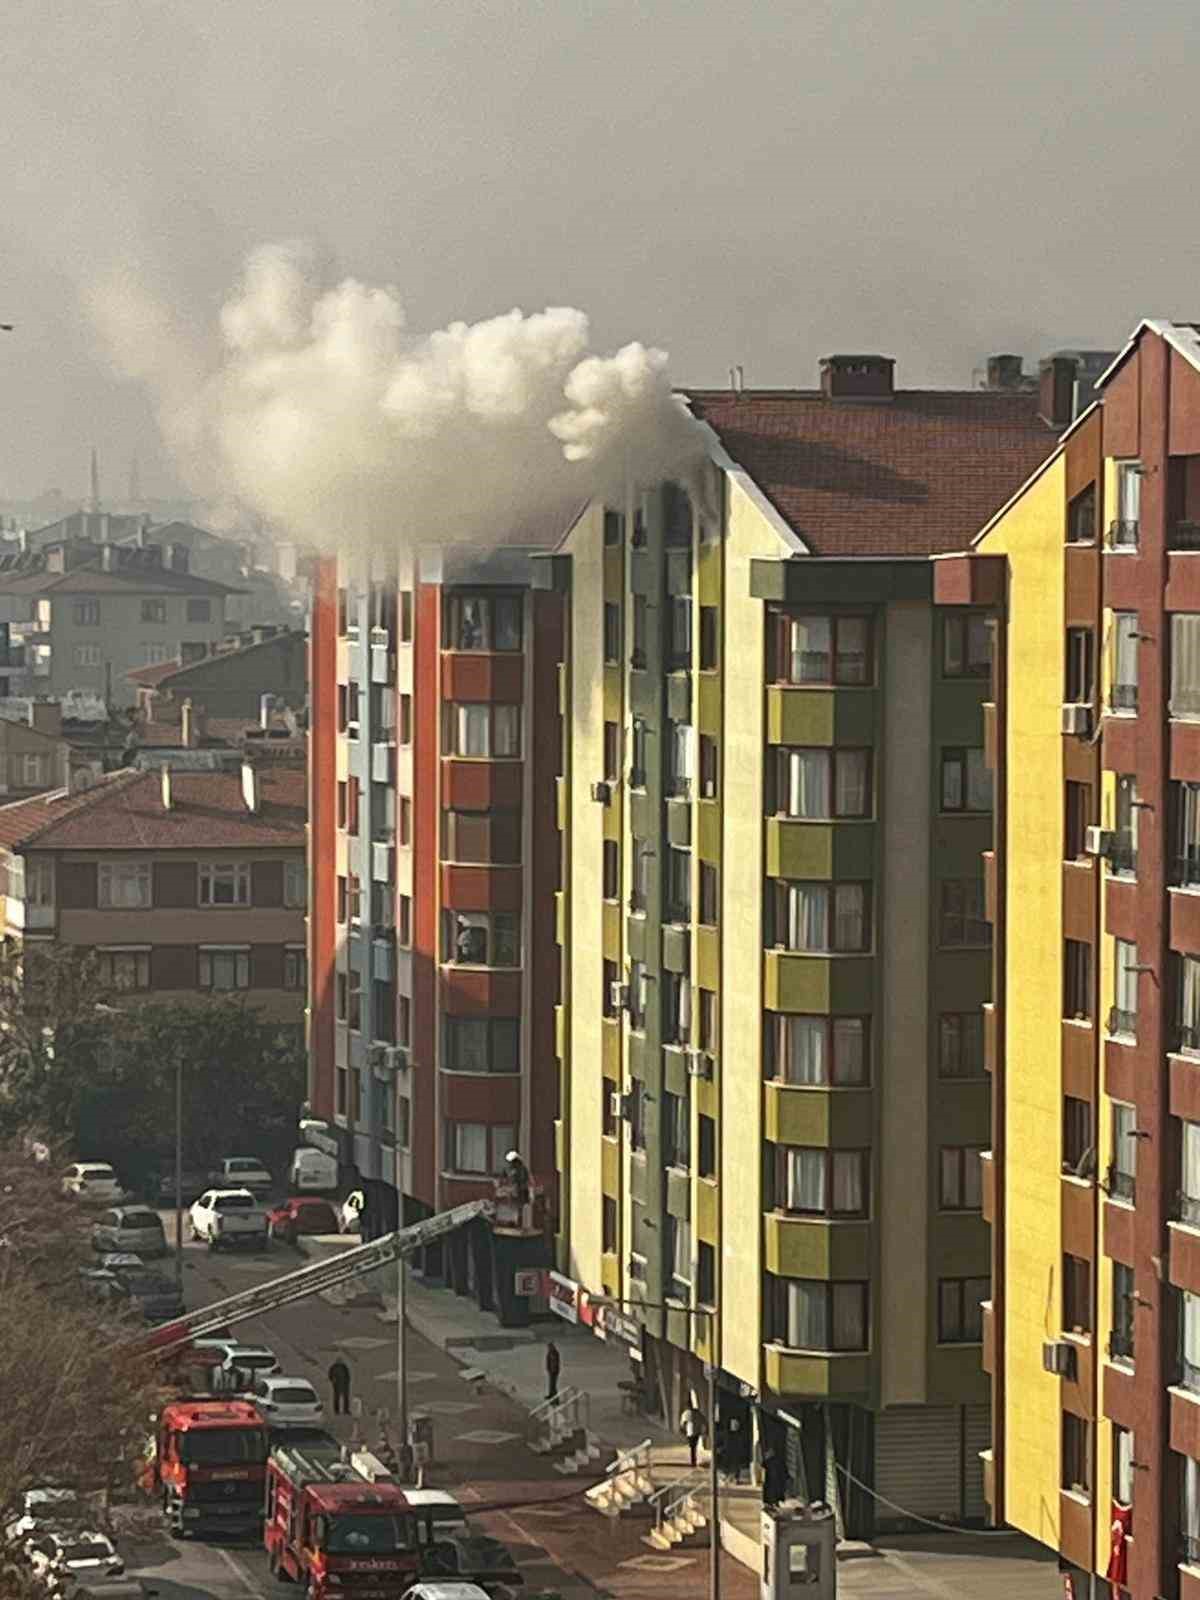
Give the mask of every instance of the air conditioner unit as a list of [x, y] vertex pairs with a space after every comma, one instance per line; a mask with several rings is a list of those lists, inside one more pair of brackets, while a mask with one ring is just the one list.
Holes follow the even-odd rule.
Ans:
[[611, 799], [611, 785], [608, 781], [594, 782], [590, 788], [590, 792], [592, 800], [604, 805], [608, 805]]
[[1077, 1352], [1074, 1345], [1067, 1341], [1049, 1341], [1043, 1343], [1042, 1351], [1043, 1367], [1046, 1371], [1069, 1379], [1075, 1377]]
[[707, 1081], [711, 1081], [714, 1075], [714, 1057], [708, 1052], [692, 1049], [687, 1052], [687, 1069], [689, 1076]]
[[368, 1052], [368, 1064], [372, 1067], [383, 1067], [388, 1064], [389, 1046], [376, 1044], [369, 1047]]
[[1092, 723], [1092, 708], [1090, 704], [1082, 703], [1069, 703], [1062, 706], [1061, 730], [1063, 734], [1084, 737], [1090, 736]]
[[406, 1070], [409, 1066], [409, 1055], [407, 1047], [398, 1045], [389, 1048], [388, 1053], [390, 1064], [394, 1070]]
[[610, 984], [610, 1005], [614, 1011], [623, 1012], [628, 1010], [630, 993], [629, 985], [623, 982], [615, 981]]
[[1114, 839], [1114, 832], [1099, 826], [1089, 825], [1085, 831], [1085, 852], [1089, 855], [1099, 857], [1107, 857], [1111, 851]]

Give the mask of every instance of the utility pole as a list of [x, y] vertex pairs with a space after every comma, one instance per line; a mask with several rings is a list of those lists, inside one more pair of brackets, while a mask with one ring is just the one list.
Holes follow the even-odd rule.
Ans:
[[175, 1269], [177, 1287], [182, 1289], [183, 1266], [182, 1256], [183, 1242], [182, 1165], [182, 1097], [183, 1064], [182, 1049], [177, 1048], [175, 1067]]
[[406, 1352], [406, 1261], [402, 1253], [396, 1257], [397, 1379], [397, 1452], [399, 1460], [408, 1465], [408, 1410]]
[[717, 1410], [716, 1357], [716, 1312], [708, 1309], [708, 1360], [706, 1365], [709, 1444], [710, 1456], [710, 1491], [711, 1513], [710, 1536], [710, 1570], [709, 1593], [710, 1600], [720, 1600], [721, 1586], [721, 1565], [720, 1489], [716, 1439]]

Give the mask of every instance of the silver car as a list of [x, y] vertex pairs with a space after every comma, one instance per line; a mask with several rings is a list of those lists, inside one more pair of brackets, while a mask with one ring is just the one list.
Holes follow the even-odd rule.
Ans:
[[133, 1252], [144, 1260], [165, 1255], [167, 1251], [167, 1243], [162, 1223], [157, 1213], [145, 1206], [118, 1206], [103, 1212], [93, 1225], [91, 1242], [94, 1250], [105, 1253], [118, 1252]]

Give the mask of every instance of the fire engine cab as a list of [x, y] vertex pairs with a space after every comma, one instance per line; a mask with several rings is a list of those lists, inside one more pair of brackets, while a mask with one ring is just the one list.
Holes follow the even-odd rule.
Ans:
[[264, 1541], [273, 1577], [306, 1583], [310, 1600], [328, 1600], [344, 1592], [343, 1585], [352, 1585], [356, 1600], [398, 1600], [418, 1577], [419, 1557], [417, 1520], [403, 1491], [383, 1475], [378, 1478], [357, 1457], [353, 1462], [334, 1438], [314, 1432], [272, 1448], [267, 1461]]
[[165, 1404], [155, 1420], [155, 1432], [147, 1468], [146, 1488], [160, 1495], [168, 1528], [180, 1538], [191, 1532], [214, 1530], [234, 1534], [256, 1531], [261, 1521], [268, 1436], [263, 1418], [253, 1405], [237, 1400], [221, 1401], [205, 1397], [175, 1400]]

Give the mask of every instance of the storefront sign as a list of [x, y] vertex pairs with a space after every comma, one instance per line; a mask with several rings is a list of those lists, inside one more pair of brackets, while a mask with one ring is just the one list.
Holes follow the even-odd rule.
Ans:
[[514, 1294], [519, 1297], [540, 1297], [543, 1289], [543, 1274], [541, 1269], [535, 1268], [517, 1269], [514, 1274]]
[[550, 1272], [547, 1276], [547, 1295], [549, 1308], [553, 1313], [572, 1324], [577, 1324], [579, 1320], [579, 1297], [580, 1289], [578, 1283], [555, 1272]]
[[635, 1318], [615, 1307], [605, 1305], [597, 1308], [597, 1326], [606, 1339], [611, 1337], [640, 1350], [642, 1332], [641, 1325]]

